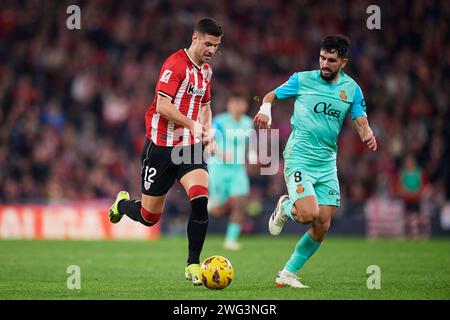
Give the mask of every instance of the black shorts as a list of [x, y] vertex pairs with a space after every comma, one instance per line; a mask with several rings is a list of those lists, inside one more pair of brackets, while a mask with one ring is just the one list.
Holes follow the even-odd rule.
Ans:
[[200, 143], [195, 144], [188, 146], [181, 146], [169, 147], [156, 145], [147, 138], [141, 156], [142, 165], [141, 176], [141, 190], [143, 194], [151, 196], [160, 196], [166, 194], [172, 186], [176, 179], [179, 180], [186, 174], [191, 171], [197, 169], [203, 169], [207, 171], [207, 165], [203, 157], [204, 146]]

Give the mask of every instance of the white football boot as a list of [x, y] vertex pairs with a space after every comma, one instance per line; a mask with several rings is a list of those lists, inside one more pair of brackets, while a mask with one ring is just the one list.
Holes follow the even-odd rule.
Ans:
[[278, 201], [275, 209], [271, 215], [268, 223], [270, 234], [276, 236], [280, 234], [288, 217], [286, 213], [284, 212], [283, 207], [283, 203], [289, 199], [289, 195], [284, 195], [280, 197]]
[[284, 269], [283, 270], [279, 272], [276, 278], [275, 285], [278, 287], [288, 286], [294, 288], [309, 288], [309, 287], [302, 284], [299, 280], [300, 280], [298, 276]]
[[224, 244], [224, 249], [233, 251], [237, 251], [241, 249], [241, 244], [235, 241], [225, 241]]

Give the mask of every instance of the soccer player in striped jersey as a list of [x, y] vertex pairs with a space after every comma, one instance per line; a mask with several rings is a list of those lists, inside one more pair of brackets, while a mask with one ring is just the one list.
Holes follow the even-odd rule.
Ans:
[[271, 106], [276, 99], [295, 98], [294, 113], [290, 121], [293, 129], [284, 151], [285, 164], [284, 175], [289, 195], [282, 195], [269, 221], [269, 230], [272, 235], [279, 235], [288, 217], [300, 224], [311, 224], [310, 228], [299, 240], [290, 258], [276, 278], [276, 285], [306, 288], [296, 275], [306, 262], [319, 248], [330, 226], [331, 220], [340, 204], [340, 195], [336, 164], [338, 136], [346, 116], [349, 111], [361, 140], [374, 152], [377, 148], [377, 142], [367, 120], [366, 105], [361, 89], [355, 81], [341, 70], [347, 65], [350, 43], [347, 37], [340, 35], [326, 37], [322, 42], [319, 57], [320, 70], [296, 72], [282, 85], [265, 95], [261, 108], [254, 120], [255, 126], [259, 128], [269, 128], [271, 121]]
[[187, 226], [188, 254], [185, 277], [196, 285], [202, 285], [199, 273], [200, 256], [206, 235], [208, 223], [208, 184], [209, 178], [204, 153], [214, 153], [215, 143], [212, 133], [211, 93], [210, 88], [212, 69], [208, 63], [217, 51], [223, 32], [219, 24], [213, 18], [203, 18], [196, 23], [189, 49], [182, 49], [174, 53], [163, 63], [156, 87], [154, 100], [145, 116], [146, 128], [146, 140], [141, 156], [142, 165], [141, 180], [141, 200], [131, 200], [127, 191], [120, 191], [109, 211], [109, 215], [111, 223], [118, 223], [124, 214], [146, 226], [150, 227], [159, 221], [164, 208], [167, 193], [177, 178], [184, 188], [191, 202], [191, 211]]

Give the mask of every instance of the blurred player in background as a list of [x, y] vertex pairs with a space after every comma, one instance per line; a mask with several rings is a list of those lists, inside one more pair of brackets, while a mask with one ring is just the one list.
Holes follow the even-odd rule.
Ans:
[[417, 163], [415, 157], [411, 154], [407, 154], [404, 159], [403, 165], [398, 178], [399, 197], [403, 200], [405, 207], [405, 214], [406, 212], [405, 220], [406, 234], [414, 238], [428, 237], [431, 231], [429, 218], [421, 209], [421, 201], [427, 182], [426, 176], [421, 167]]
[[294, 73], [287, 82], [265, 95], [262, 105], [254, 120], [256, 128], [269, 128], [271, 124], [271, 107], [276, 99], [295, 98], [294, 114], [291, 119], [292, 132], [284, 150], [285, 166], [284, 173], [289, 195], [281, 196], [269, 220], [269, 230], [272, 235], [279, 235], [288, 217], [301, 224], [311, 224], [311, 228], [300, 238], [292, 255], [276, 278], [276, 285], [303, 288], [307, 287], [300, 282], [297, 274], [309, 258], [317, 251], [329, 228], [332, 218], [340, 204], [340, 192], [336, 164], [338, 135], [349, 109], [360, 138], [374, 152], [377, 148], [377, 142], [367, 120], [365, 101], [361, 89], [354, 80], [341, 70], [347, 65], [350, 42], [344, 35], [327, 36], [322, 40], [319, 58], [320, 70], [307, 71]]
[[[117, 224], [124, 214], [146, 226], [152, 226], [159, 221], [164, 208], [167, 193], [176, 179], [181, 183], [189, 197], [191, 204], [191, 211], [187, 226], [188, 248], [188, 257], [184, 275], [196, 285], [202, 284], [199, 274], [200, 255], [206, 235], [208, 224], [208, 175], [207, 166], [202, 154], [205, 147], [214, 153], [215, 143], [213, 137], [207, 133], [212, 131], [211, 123], [212, 117], [210, 102], [211, 98], [210, 87], [212, 69], [208, 63], [216, 52], [223, 34], [221, 27], [212, 18], [203, 18], [196, 23], [190, 48], [176, 51], [163, 64], [156, 87], [154, 100], [146, 115], [146, 140], [141, 156], [142, 164], [141, 185], [142, 195], [141, 200], [131, 200], [127, 191], [120, 191], [109, 211], [110, 221]], [[188, 154], [188, 162], [183, 158], [182, 164], [174, 163], [173, 149], [181, 147], [176, 153], [182, 156]], [[196, 160], [200, 154], [200, 161]]]
[[246, 150], [248, 147], [249, 136], [253, 129], [253, 123], [251, 117], [245, 114], [248, 108], [248, 102], [243, 95], [235, 94], [227, 100], [227, 112], [218, 115], [213, 118], [213, 125], [215, 132], [215, 140], [217, 144], [216, 156], [212, 158], [208, 165], [208, 170], [210, 174], [209, 212], [214, 215], [220, 215], [228, 211], [230, 212], [229, 222], [227, 226], [224, 245], [224, 248], [230, 250], [240, 250], [240, 245], [237, 241], [240, 235], [246, 212], [247, 198], [250, 192], [249, 178], [246, 169], [245, 162]]

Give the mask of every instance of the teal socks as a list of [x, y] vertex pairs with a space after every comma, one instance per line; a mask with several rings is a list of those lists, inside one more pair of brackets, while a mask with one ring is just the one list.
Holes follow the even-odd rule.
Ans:
[[225, 241], [237, 241], [240, 235], [241, 229], [241, 225], [239, 224], [230, 222], [227, 227], [225, 239]]
[[282, 209], [289, 218], [295, 222], [295, 220], [293, 219], [291, 210], [293, 206], [293, 204], [290, 199], [285, 201], [284, 201], [282, 205], [283, 208]]
[[321, 245], [313, 239], [307, 231], [300, 239], [297, 243], [294, 251], [284, 268], [288, 271], [295, 274], [303, 267], [306, 262], [317, 250]]

